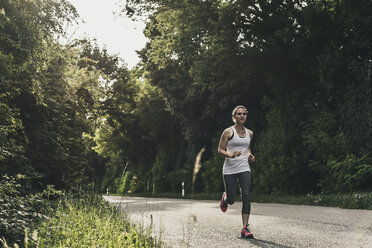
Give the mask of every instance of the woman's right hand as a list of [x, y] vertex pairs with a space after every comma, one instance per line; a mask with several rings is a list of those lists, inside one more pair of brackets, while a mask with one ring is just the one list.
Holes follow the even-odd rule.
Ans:
[[239, 151], [234, 151], [234, 152], [231, 157], [232, 158], [233, 158], [237, 157], [241, 155], [241, 152]]

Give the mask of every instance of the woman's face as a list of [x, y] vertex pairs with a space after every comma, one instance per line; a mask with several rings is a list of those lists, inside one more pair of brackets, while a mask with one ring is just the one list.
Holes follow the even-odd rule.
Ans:
[[236, 123], [245, 123], [245, 122], [247, 118], [247, 111], [243, 108], [238, 108], [235, 113], [235, 117]]

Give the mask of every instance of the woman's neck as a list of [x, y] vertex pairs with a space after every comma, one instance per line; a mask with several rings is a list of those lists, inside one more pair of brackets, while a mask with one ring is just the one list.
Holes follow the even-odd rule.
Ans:
[[238, 124], [236, 122], [234, 126], [236, 130], [241, 131], [245, 129], [244, 126], [245, 125]]

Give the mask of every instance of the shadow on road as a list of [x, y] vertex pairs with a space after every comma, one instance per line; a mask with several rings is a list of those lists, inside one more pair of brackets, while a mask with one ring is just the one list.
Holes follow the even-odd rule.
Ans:
[[249, 239], [238, 237], [240, 239], [245, 240], [250, 243], [254, 245], [259, 247], [270, 248], [291, 248], [293, 247], [283, 245], [268, 241], [258, 239], [254, 238], [253, 239]]

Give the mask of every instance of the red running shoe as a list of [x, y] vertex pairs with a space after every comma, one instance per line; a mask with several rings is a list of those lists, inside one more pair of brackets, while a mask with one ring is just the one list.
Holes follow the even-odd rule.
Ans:
[[226, 192], [223, 192], [222, 197], [220, 204], [220, 209], [221, 207], [222, 212], [226, 212], [226, 211], [228, 207], [228, 205], [226, 199]]
[[241, 233], [241, 237], [244, 238], [253, 238], [253, 235], [250, 231], [248, 227], [250, 225], [246, 225], [248, 226], [242, 228]]

